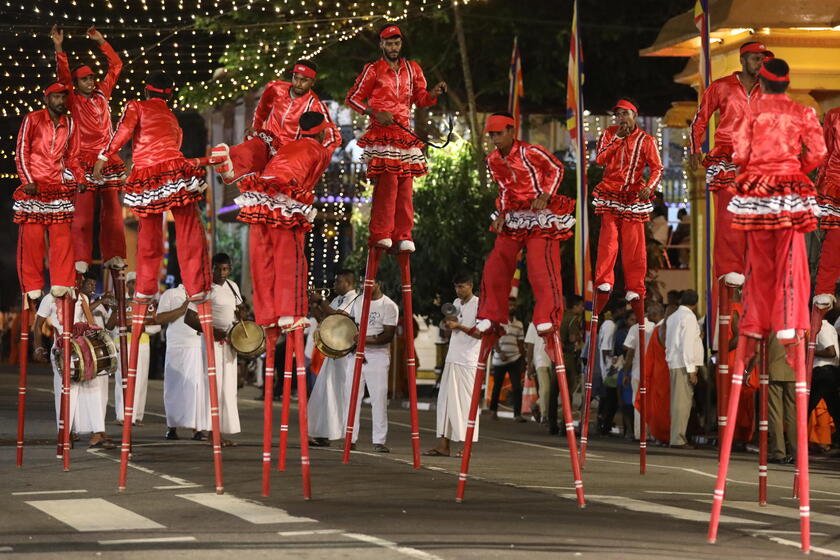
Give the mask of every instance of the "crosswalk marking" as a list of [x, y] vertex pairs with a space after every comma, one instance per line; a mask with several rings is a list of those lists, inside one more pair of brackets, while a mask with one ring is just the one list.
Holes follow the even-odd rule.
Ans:
[[114, 545], [137, 544], [160, 543], [192, 542], [197, 540], [194, 536], [183, 536], [179, 537], [170, 537], [148, 538], [123, 539], [107, 540], [99, 540], [98, 544], [105, 546]]
[[186, 499], [199, 504], [237, 517], [253, 524], [294, 523], [300, 523], [317, 522], [310, 518], [292, 516], [284, 510], [249, 501], [227, 494], [220, 495], [213, 493], [197, 493], [193, 494], [178, 494], [177, 497]]
[[66, 494], [75, 493], [87, 493], [87, 490], [83, 489], [75, 489], [71, 490], [62, 490], [40, 491], [13, 492], [10, 494], [14, 496], [39, 495]]
[[390, 541], [373, 536], [357, 533], [343, 533], [343, 536], [371, 544], [397, 552], [401, 554], [422, 560], [443, 560], [438, 556], [414, 548], [402, 546]]
[[[724, 501], [724, 509], [728, 507], [744, 511], [786, 518], [788, 519], [799, 520], [800, 516], [798, 508], [793, 508], [769, 504], [764, 506], [759, 506], [757, 502], [741, 501]], [[840, 527], [840, 517], [819, 513], [811, 512], [811, 522]]]
[[[678, 519], [692, 521], [709, 522], [709, 511], [700, 511], [655, 503], [618, 496], [592, 495], [586, 495], [587, 501], [597, 502], [624, 508], [633, 511], [665, 515]], [[744, 518], [722, 515], [720, 519], [720, 523], [729, 524], [765, 525], [769, 523]], [[562, 498], [577, 500], [576, 494], [562, 494]]]
[[324, 529], [322, 530], [315, 530], [293, 531], [281, 531], [277, 533], [279, 536], [286, 537], [294, 537], [305, 536], [318, 535], [339, 534], [344, 531], [340, 529]]
[[90, 498], [86, 499], [70, 499], [31, 501], [24, 502], [34, 507], [81, 532], [129, 530], [138, 529], [165, 529], [165, 527], [147, 518], [100, 498]]

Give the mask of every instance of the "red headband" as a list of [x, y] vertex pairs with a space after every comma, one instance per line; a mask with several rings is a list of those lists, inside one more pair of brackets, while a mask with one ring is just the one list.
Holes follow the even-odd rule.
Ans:
[[163, 89], [157, 88], [149, 84], [148, 83], [145, 87], [146, 90], [157, 93], [164, 94], [171, 94], [172, 92], [172, 88], [167, 88]]
[[765, 44], [758, 42], [760, 43], [751, 43], [740, 46], [740, 55], [743, 55], [747, 53], [758, 53], [763, 54], [767, 57], [773, 58], [774, 56], [772, 52], [766, 49]]
[[515, 122], [513, 118], [503, 115], [492, 115], [486, 120], [485, 133], [494, 132], [503, 132], [508, 126], [515, 127]]
[[613, 109], [613, 111], [620, 108], [633, 111], [634, 113], [638, 114], [638, 108], [631, 102], [625, 99], [620, 99], [616, 104]]
[[53, 93], [66, 92], [68, 91], [68, 87], [63, 84], [56, 82], [48, 86], [44, 91], [44, 97], [46, 97]]
[[759, 71], [759, 76], [760, 76], [770, 81], [777, 82], [783, 82], [788, 83], [790, 82], [789, 73], [783, 76], [779, 76], [771, 72], [763, 65], [762, 65]]
[[316, 75], [316, 71], [308, 66], [301, 64], [296, 64], [293, 69], [293, 74], [296, 73], [315, 80]]
[[72, 72], [72, 76], [74, 79], [78, 79], [86, 77], [90, 75], [94, 75], [93, 70], [89, 66], [85, 65], [78, 68]]
[[330, 125], [329, 121], [325, 118], [321, 123], [307, 130], [303, 130], [302, 133], [306, 135], [315, 135], [323, 130], [327, 129]]
[[386, 39], [391, 38], [397, 36], [403, 36], [399, 27], [395, 25], [392, 25], [387, 27], [380, 32], [380, 39]]

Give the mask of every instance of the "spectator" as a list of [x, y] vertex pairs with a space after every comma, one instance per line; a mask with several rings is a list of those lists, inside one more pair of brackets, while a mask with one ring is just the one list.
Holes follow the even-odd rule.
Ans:
[[572, 395], [580, 380], [581, 372], [580, 366], [581, 350], [583, 341], [584, 325], [584, 299], [577, 294], [567, 297], [566, 307], [560, 327], [560, 336], [563, 349], [563, 356], [570, 396]]
[[[637, 324], [630, 328], [624, 342], [624, 347], [626, 352], [624, 362], [624, 369], [630, 372], [628, 381], [632, 388], [632, 395], [631, 406], [636, 400], [640, 383], [639, 338], [639, 325]], [[654, 327], [664, 318], [664, 311], [661, 305], [654, 303], [648, 303], [646, 312], [645, 325], [645, 353], [654, 335]], [[640, 418], [639, 411], [635, 409], [633, 424], [634, 439], [638, 440], [640, 436]]]
[[615, 366], [615, 338], [618, 322], [622, 320], [622, 315], [626, 308], [626, 303], [614, 300], [607, 304], [607, 310], [604, 316], [605, 318], [598, 332], [598, 344], [601, 379], [601, 398], [599, 402], [599, 430], [601, 434], [607, 434], [611, 431], [618, 404], [617, 399], [617, 377], [618, 371]]
[[514, 413], [514, 421], [519, 422], [527, 422], [521, 415], [522, 386], [522, 368], [525, 351], [524, 342], [524, 325], [515, 317], [516, 307], [516, 298], [509, 298], [509, 322], [504, 326], [505, 334], [501, 336], [494, 349], [492, 361], [494, 381], [490, 405], [491, 419], [498, 420], [497, 410], [500, 393], [506, 373], [511, 382]]
[[650, 223], [651, 237], [663, 247], [668, 244], [668, 238], [670, 234], [670, 228], [667, 217], [667, 208], [663, 205], [657, 205], [654, 209]]
[[538, 404], [535, 408], [534, 419], [549, 426], [549, 432], [554, 435], [560, 432], [557, 422], [557, 400], [558, 396], [556, 376], [552, 370], [552, 363], [549, 356], [545, 350], [545, 343], [543, 337], [539, 336], [536, 326], [531, 322], [528, 328], [525, 339], [526, 355], [526, 374], [531, 378], [537, 377], [538, 391]]
[[816, 341], [816, 348], [814, 354], [814, 365], [808, 409], [809, 417], [821, 399], [824, 400], [829, 413], [836, 423], [840, 423], [840, 395], [838, 395], [838, 375], [840, 371], [840, 348], [838, 342], [838, 332], [829, 321], [823, 319]]
[[683, 246], [690, 245], [691, 223], [690, 217], [686, 209], [680, 208], [677, 215], [679, 223], [674, 232], [671, 239], [671, 245], [678, 247], [669, 251], [672, 266], [682, 268], [688, 268], [690, 251]]
[[[775, 337], [775, 333], [771, 333], [768, 340], [768, 370], [769, 376], [768, 397], [769, 463], [792, 463], [796, 454], [797, 428], [796, 424], [795, 395], [795, 375], [793, 370], [787, 362], [785, 348]], [[788, 443], [785, 442], [785, 434], [787, 434]]]
[[670, 372], [670, 395], [671, 419], [670, 446], [677, 448], [692, 448], [686, 438], [687, 425], [693, 402], [694, 388], [698, 381], [697, 367], [703, 365], [703, 349], [700, 328], [695, 312], [698, 301], [697, 291], [685, 290], [682, 294], [679, 307], [666, 321], [666, 358]]

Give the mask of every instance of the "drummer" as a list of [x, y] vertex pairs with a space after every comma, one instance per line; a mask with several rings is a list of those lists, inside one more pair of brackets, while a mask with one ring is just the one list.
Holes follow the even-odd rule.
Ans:
[[[241, 432], [237, 401], [238, 379], [237, 354], [227, 340], [227, 333], [240, 316], [240, 307], [243, 302], [239, 286], [229, 278], [232, 271], [232, 261], [227, 253], [216, 253], [212, 259], [212, 283], [210, 297], [212, 307], [215, 355], [221, 429], [222, 434], [236, 434]], [[201, 327], [195, 306], [190, 304], [184, 322], [200, 333]], [[223, 439], [222, 444], [226, 446], [236, 445], [232, 440]]]

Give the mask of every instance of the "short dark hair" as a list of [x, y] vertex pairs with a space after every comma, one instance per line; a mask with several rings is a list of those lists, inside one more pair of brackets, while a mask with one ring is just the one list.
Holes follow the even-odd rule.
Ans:
[[[764, 66], [768, 72], [780, 77], [787, 76], [790, 70], [788, 64], [782, 59], [774, 58], [764, 62]], [[780, 82], [769, 80], [759, 75], [762, 84], [769, 93], [780, 94], [785, 92], [789, 86], [789, 82]]]
[[311, 69], [317, 73], [318, 69], [316, 63], [308, 59], [298, 59], [294, 64], [294, 66], [301, 65], [305, 66]]
[[336, 277], [347, 276], [351, 277], [354, 281], [356, 276], [354, 271], [351, 269], [347, 268], [343, 268], [338, 270], [335, 274]]
[[96, 274], [89, 270], [89, 271], [85, 272], [83, 276], [84, 280], [93, 280], [94, 282], [98, 282], [98, 277]]
[[301, 136], [314, 136], [314, 134], [308, 134], [308, 131], [318, 126], [326, 120], [322, 113], [315, 111], [308, 111], [303, 113], [299, 119], [299, 125], [301, 129]]
[[494, 116], [501, 116], [510, 118], [514, 118], [512, 114], [511, 113], [506, 111], [501, 111], [503, 112], [496, 112], [491, 115]]
[[584, 302], [584, 298], [577, 294], [573, 294], [566, 297], [566, 304], [568, 308], [572, 308]]
[[231, 257], [226, 253], [220, 252], [213, 255], [212, 260], [212, 265], [214, 266], [222, 264], [226, 264], [231, 265], [232, 263]]
[[[162, 71], [157, 71], [150, 74], [146, 79], [145, 83], [157, 89], [162, 90], [172, 89], [174, 85], [174, 82], [168, 74]], [[154, 98], [160, 98], [167, 99], [171, 94], [162, 93], [146, 90], [148, 96]]]
[[473, 275], [468, 271], [459, 271], [454, 275], [452, 280], [453, 284], [474, 284]]
[[699, 298], [698, 294], [695, 290], [691, 289], [686, 289], [681, 293], [680, 300], [680, 304], [686, 306], [690, 306], [697, 305]]

